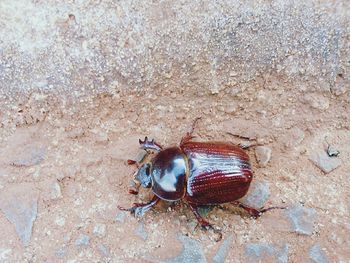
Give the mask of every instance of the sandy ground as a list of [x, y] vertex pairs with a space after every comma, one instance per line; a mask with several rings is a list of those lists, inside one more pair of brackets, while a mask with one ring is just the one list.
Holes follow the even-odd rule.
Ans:
[[[241, 142], [227, 133], [236, 133], [254, 138], [272, 150], [271, 159], [264, 168], [255, 161], [254, 150], [248, 150], [254, 169], [255, 180], [267, 183], [269, 188], [266, 206], [294, 206], [298, 204], [314, 210], [314, 216], [299, 219], [307, 230], [297, 231], [284, 210], [276, 210], [265, 214], [257, 220], [244, 216], [228, 206], [224, 209], [216, 207], [207, 216], [214, 225], [222, 230], [223, 240], [230, 240], [226, 262], [238, 262], [247, 260], [247, 246], [254, 244], [266, 244], [279, 251], [287, 244], [288, 262], [305, 262], [309, 257], [311, 247], [317, 243], [330, 262], [345, 262], [350, 259], [349, 242], [349, 201], [348, 186], [349, 130], [337, 116], [345, 106], [335, 102], [339, 99], [327, 98], [330, 104], [327, 110], [312, 109], [308, 104], [298, 102], [297, 96], [281, 97], [265, 115], [256, 112], [259, 105], [263, 108], [263, 102], [243, 102], [235, 110], [218, 104], [232, 105], [236, 100], [226, 94], [195, 96], [186, 90], [185, 95], [150, 97], [146, 91], [117, 96], [101, 95], [88, 106], [72, 104], [62, 110], [50, 111], [40, 121], [28, 124], [22, 122], [32, 105], [37, 106], [41, 102], [34, 99], [23, 105], [23, 112], [17, 113], [10, 123], [16, 123], [17, 127], [12, 130], [3, 129], [1, 148], [1, 199], [3, 212], [0, 218], [2, 225], [0, 247], [2, 261], [56, 262], [74, 260], [102, 261], [104, 257], [117, 262], [140, 261], [162, 262], [178, 255], [182, 248], [178, 238], [184, 235], [198, 241], [206, 259], [211, 260], [221, 243], [216, 241], [213, 233], [197, 229], [194, 217], [186, 206], [179, 204], [172, 208], [160, 207], [138, 219], [117, 210], [118, 205], [128, 207], [135, 201], [146, 201], [151, 197], [147, 191], [142, 191], [138, 198], [128, 194], [134, 169], [126, 164], [126, 159], [136, 157], [138, 150], [138, 138], [148, 135], [155, 138], [163, 145], [177, 145], [196, 116], [203, 116], [195, 133], [199, 140], [215, 140]], [[327, 147], [325, 140], [326, 135], [328, 142], [340, 151], [340, 166], [326, 175], [308, 159], [315, 153], [324, 152]], [[13, 225], [20, 224], [18, 232], [29, 231], [24, 225], [31, 221], [27, 218], [23, 224], [9, 221], [28, 216], [11, 207], [22, 204], [25, 209], [33, 211], [33, 203], [38, 204], [31, 237], [20, 239]], [[266, 89], [267, 98], [278, 96], [273, 89]], [[85, 235], [89, 238], [80, 244], [81, 235]], [[275, 254], [281, 252], [271, 252], [275, 261]]]
[[[349, 10], [347, 1], [310, 1], [305, 3], [260, 1], [250, 5], [238, 1], [215, 3], [153, 1], [151, 5], [146, 1], [118, 3], [107, 1], [94, 2], [84, 1], [75, 2], [7, 1], [0, 2], [0, 73], [1, 79], [0, 106], [0, 262], [350, 262], [350, 208], [349, 181], [350, 161]], [[129, 194], [135, 168], [127, 165], [126, 161], [138, 155], [138, 139], [147, 136], [166, 146], [177, 145], [196, 117], [201, 117], [195, 132], [196, 140], [207, 141], [246, 142], [230, 134], [235, 134], [253, 139], [266, 148], [248, 148], [254, 172], [254, 182], [245, 202], [255, 206], [286, 206], [287, 210], [273, 210], [255, 220], [230, 204], [201, 210], [224, 237], [218, 242], [216, 234], [196, 227], [196, 220], [187, 206], [180, 202], [173, 205], [162, 203], [140, 219], [118, 209], [118, 205], [129, 208], [133, 202], [148, 201], [152, 194], [144, 189], [137, 197]], [[326, 149], [331, 149], [336, 156], [328, 157]]]

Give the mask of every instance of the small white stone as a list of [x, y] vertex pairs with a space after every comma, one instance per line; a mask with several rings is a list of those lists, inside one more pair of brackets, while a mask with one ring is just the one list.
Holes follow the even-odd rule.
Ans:
[[272, 150], [268, 147], [264, 146], [258, 146], [257, 148], [256, 146], [255, 152], [256, 158], [258, 162], [261, 166], [266, 166], [269, 161], [270, 161], [271, 157]]
[[55, 200], [63, 197], [62, 196], [60, 185], [56, 182], [53, 182], [55, 183], [51, 186], [51, 190], [50, 195], [51, 200]]
[[93, 231], [94, 235], [98, 236], [99, 237], [104, 237], [106, 234], [106, 225], [104, 224], [96, 224], [94, 227]]
[[87, 181], [91, 183], [92, 182], [96, 179], [95, 178], [91, 176], [88, 176], [87, 179]]
[[55, 221], [56, 224], [60, 226], [64, 226], [65, 224], [65, 218], [63, 217], [57, 217]]
[[3, 262], [7, 261], [8, 257], [12, 254], [12, 249], [6, 248], [0, 248], [0, 261]]

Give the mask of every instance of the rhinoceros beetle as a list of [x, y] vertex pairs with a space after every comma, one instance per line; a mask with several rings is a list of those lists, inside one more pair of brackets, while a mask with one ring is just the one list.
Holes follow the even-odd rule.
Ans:
[[[198, 213], [198, 207], [205, 205], [217, 205], [225, 203], [232, 203], [242, 208], [255, 218], [267, 211], [276, 207], [259, 210], [237, 201], [246, 194], [253, 178], [252, 170], [249, 157], [243, 149], [239, 146], [231, 143], [219, 142], [195, 142], [192, 135], [196, 121], [193, 124], [191, 131], [186, 134], [182, 139], [179, 146], [164, 148], [153, 140], [149, 141], [147, 137], [143, 140], [139, 140], [140, 148], [150, 152], [156, 152], [155, 156], [148, 162], [141, 164], [133, 160], [128, 160], [128, 164], [135, 164], [139, 166], [135, 179], [139, 182], [142, 187], [151, 189], [154, 195], [151, 201], [147, 203], [135, 203], [132, 207], [127, 209], [119, 207], [120, 209], [130, 211], [136, 215], [142, 215], [154, 206], [161, 200], [172, 201], [183, 200], [189, 205], [200, 225], [205, 228], [213, 226]], [[130, 192], [136, 194], [139, 193], [134, 190]]]

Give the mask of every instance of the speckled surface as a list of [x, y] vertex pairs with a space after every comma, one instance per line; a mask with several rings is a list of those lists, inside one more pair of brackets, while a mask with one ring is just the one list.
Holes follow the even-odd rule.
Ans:
[[[255, 261], [306, 262], [310, 260], [328, 262], [350, 261], [349, 190], [350, 128], [350, 44], [350, 5], [348, 1], [256, 1], [249, 3], [242, 1], [26, 1], [1, 0], [0, 5], [0, 222], [0, 254], [0, 262], [165, 262], [177, 259], [190, 260], [193, 255], [200, 262], [208, 261], [243, 262]], [[303, 211], [314, 211], [311, 222], [297, 212], [292, 220], [288, 215], [291, 210], [271, 210], [255, 221], [231, 205], [218, 206], [206, 211], [208, 219], [223, 235], [223, 240], [216, 242], [215, 233], [197, 228], [195, 219], [186, 205], [178, 203], [173, 206], [161, 204], [142, 218], [136, 218], [118, 210], [118, 206], [129, 207], [134, 202], [150, 200], [151, 194], [143, 189], [137, 197], [127, 194], [136, 168], [127, 166], [126, 160], [138, 156], [138, 139], [147, 135], [165, 146], [178, 144], [197, 116], [203, 117], [195, 130], [196, 140], [217, 140], [247, 144], [243, 137], [255, 139], [254, 143], [270, 148], [271, 154], [263, 166], [257, 162], [254, 149], [246, 150], [251, 159], [256, 182], [264, 182], [261, 196], [252, 195], [250, 199], [257, 205], [298, 207]], [[340, 152], [339, 156], [319, 159], [324, 163], [310, 161], [310, 157], [320, 153], [325, 154], [329, 144]], [[338, 167], [326, 174], [319, 167], [327, 167], [336, 162]], [[198, 251], [192, 255], [182, 246], [192, 244]], [[295, 230], [295, 220], [299, 229], [307, 229], [307, 236]]]

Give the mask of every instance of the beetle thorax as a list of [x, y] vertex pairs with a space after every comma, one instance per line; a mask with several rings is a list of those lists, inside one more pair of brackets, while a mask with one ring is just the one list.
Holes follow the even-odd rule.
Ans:
[[154, 194], [161, 198], [165, 200], [174, 201], [181, 199], [185, 195], [186, 185], [186, 176], [188, 172], [187, 163], [187, 159], [180, 148], [176, 147], [172, 147], [161, 151], [153, 158], [152, 163], [152, 169], [151, 173], [152, 183], [152, 190]]

